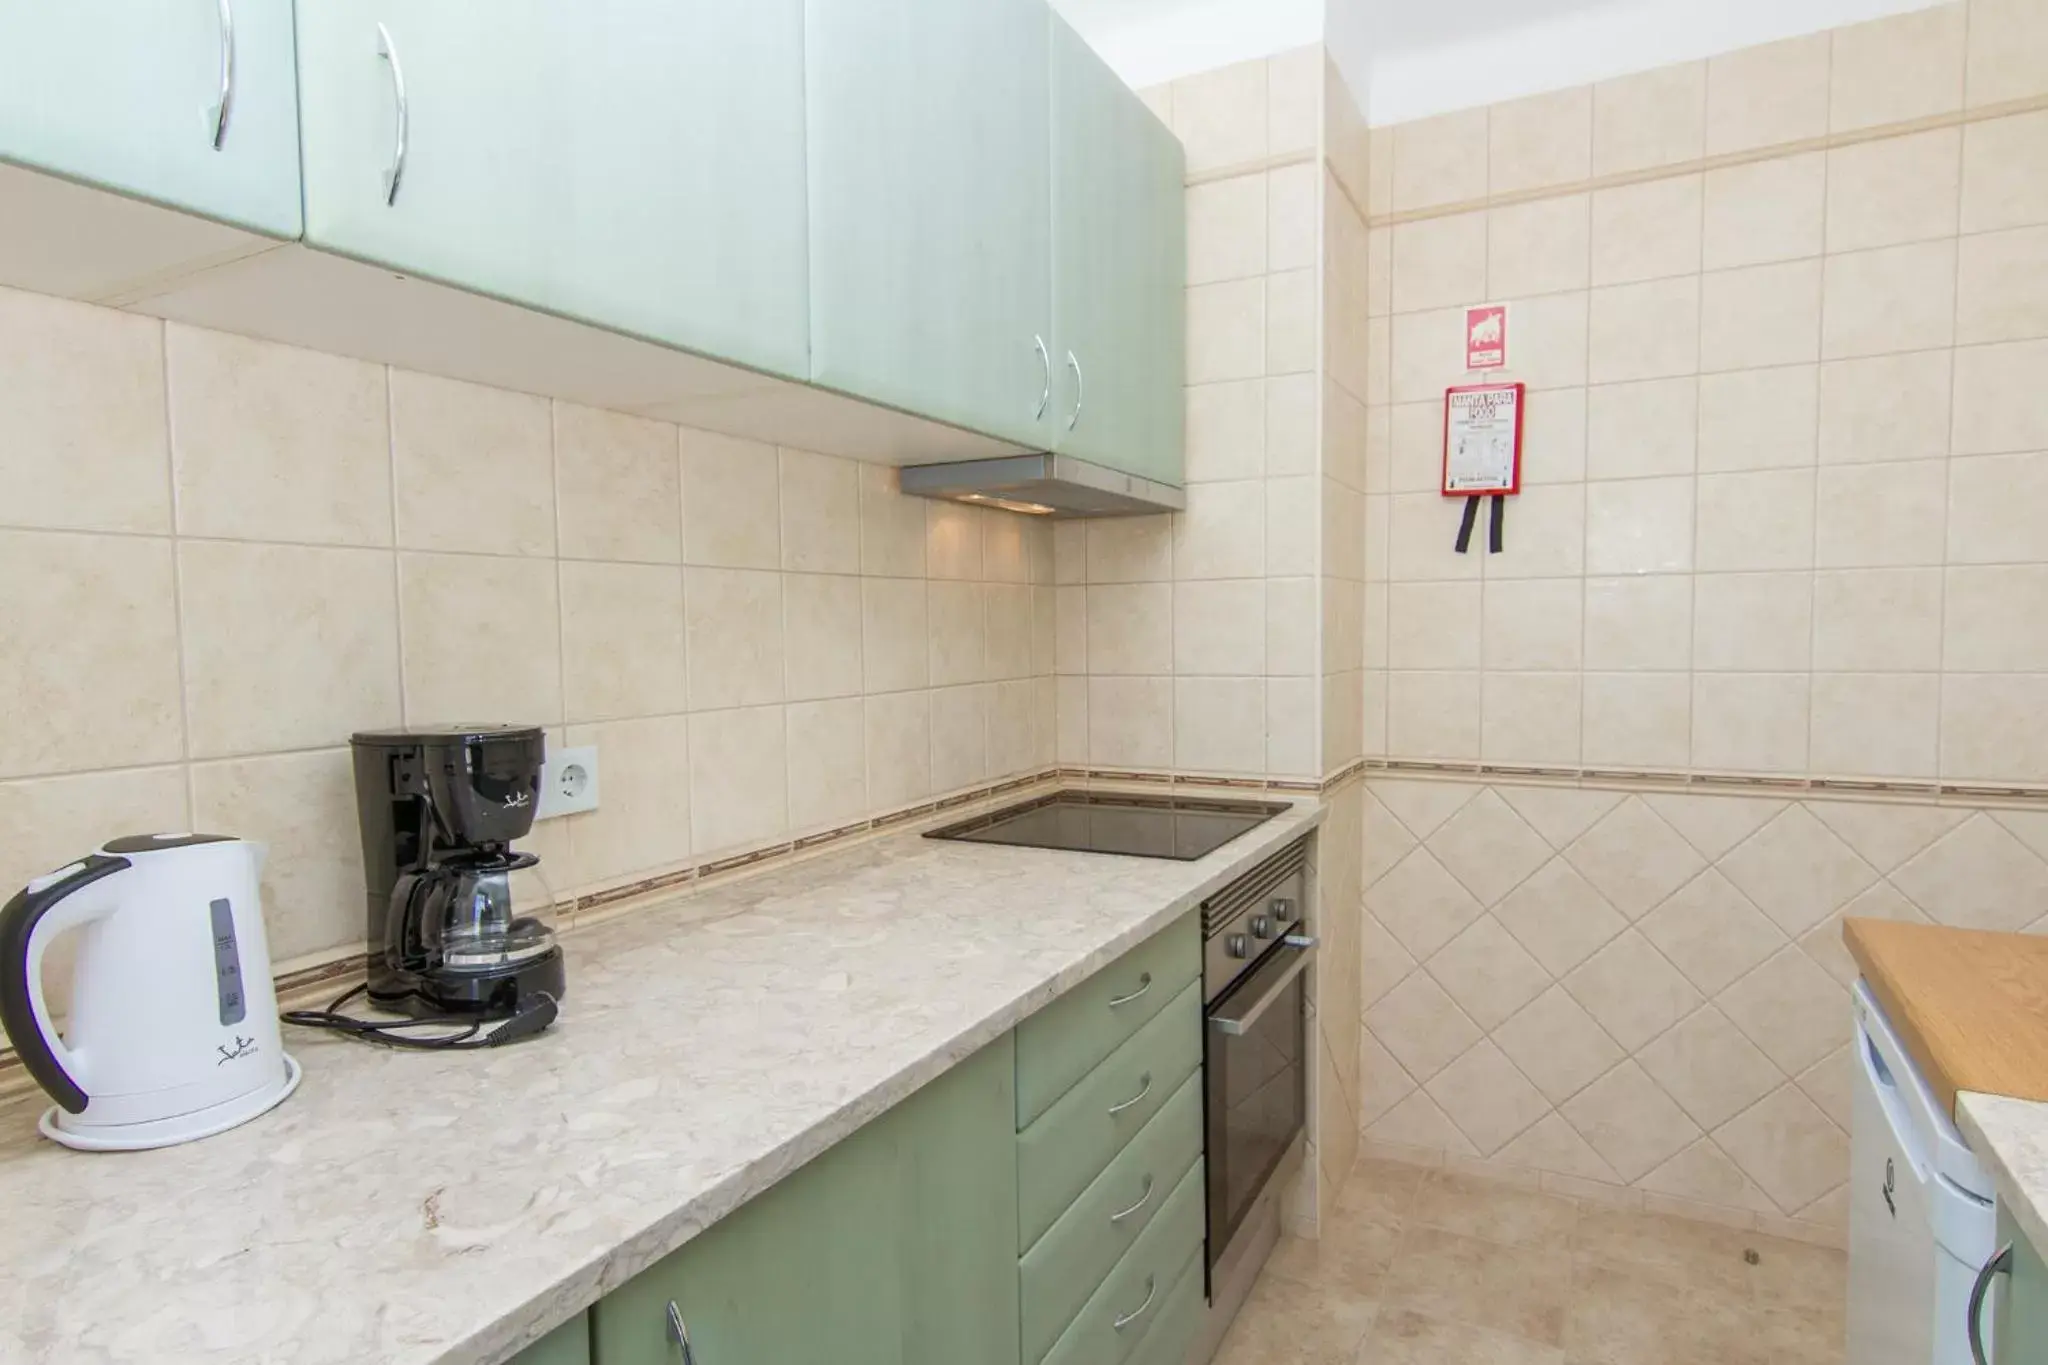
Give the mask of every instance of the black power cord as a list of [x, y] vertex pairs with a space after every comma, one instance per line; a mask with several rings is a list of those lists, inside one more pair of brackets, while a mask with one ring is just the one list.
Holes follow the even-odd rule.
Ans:
[[[487, 1033], [482, 1020], [469, 1017], [446, 1016], [383, 1020], [365, 1020], [340, 1013], [341, 1007], [368, 990], [366, 982], [344, 993], [322, 1009], [286, 1011], [279, 1016], [286, 1023], [341, 1033], [395, 1049], [431, 1051], [473, 1050], [502, 1046], [537, 1034], [553, 1024], [559, 1012], [558, 1001], [543, 991], [520, 998], [515, 1013]], [[460, 1029], [457, 1033], [425, 1037], [411, 1036], [407, 1031], [423, 1028]]]

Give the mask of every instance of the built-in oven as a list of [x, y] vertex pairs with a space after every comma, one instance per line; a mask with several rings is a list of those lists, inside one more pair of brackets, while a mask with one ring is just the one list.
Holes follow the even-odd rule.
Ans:
[[1316, 941], [1305, 932], [1309, 844], [1302, 840], [1203, 903], [1208, 1270], [1211, 1301], [1223, 1313], [1233, 1313], [1278, 1235], [1277, 1178], [1292, 1171], [1303, 1151], [1308, 1113], [1308, 1014], [1306, 970], [1315, 959]]

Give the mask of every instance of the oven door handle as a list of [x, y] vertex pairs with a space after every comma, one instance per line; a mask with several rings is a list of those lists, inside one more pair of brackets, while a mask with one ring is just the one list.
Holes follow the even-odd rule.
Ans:
[[1228, 996], [1208, 1019], [1209, 1027], [1226, 1035], [1241, 1036], [1249, 1032], [1316, 957], [1316, 939], [1291, 935], [1278, 949]]

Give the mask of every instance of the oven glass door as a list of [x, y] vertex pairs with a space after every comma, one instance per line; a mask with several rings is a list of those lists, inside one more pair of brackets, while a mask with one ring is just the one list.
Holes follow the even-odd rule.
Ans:
[[1306, 1121], [1305, 951], [1278, 944], [1266, 958], [1209, 1008], [1205, 1045], [1209, 1264], [1216, 1265]]

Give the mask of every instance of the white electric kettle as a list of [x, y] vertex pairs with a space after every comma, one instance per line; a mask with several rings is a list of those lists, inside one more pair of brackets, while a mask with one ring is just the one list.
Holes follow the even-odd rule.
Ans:
[[[58, 1143], [85, 1150], [133, 1150], [173, 1145], [222, 1132], [268, 1111], [296, 1089], [301, 1068], [283, 1052], [259, 891], [264, 846], [222, 836], [173, 834], [120, 838], [78, 862], [35, 880], [0, 909], [0, 1019], [26, 1068], [57, 1103], [41, 1120], [41, 1132]], [[44, 996], [41, 967], [48, 947], [62, 933], [80, 931], [68, 1024], [60, 1038]]]

